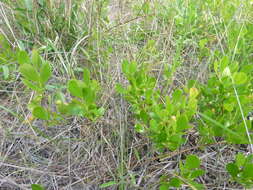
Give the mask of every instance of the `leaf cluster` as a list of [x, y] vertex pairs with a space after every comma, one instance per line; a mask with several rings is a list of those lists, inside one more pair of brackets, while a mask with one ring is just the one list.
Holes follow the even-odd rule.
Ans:
[[[203, 115], [208, 116], [198, 121], [198, 127], [203, 141], [212, 142], [212, 137], [224, 137], [229, 143], [238, 144], [249, 143], [246, 128], [247, 127], [250, 132], [252, 128], [250, 121], [246, 121], [246, 126], [243, 121], [247, 115], [252, 109], [253, 96], [252, 95], [252, 81], [253, 65], [240, 65], [235, 62], [230, 63], [229, 58], [225, 56], [220, 60], [215, 62], [213, 67], [214, 73], [211, 75], [206, 84], [199, 84], [200, 94], [198, 104], [199, 112]], [[216, 124], [212, 121], [214, 120], [220, 124]]]
[[10, 44], [7, 40], [3, 35], [0, 35], [0, 73], [2, 73], [2, 76], [0, 76], [2, 78], [5, 80], [9, 80], [11, 75], [11, 71], [14, 71], [15, 69], [15, 64], [12, 64], [16, 62], [17, 58], [16, 54], [16, 50], [12, 48]]
[[104, 114], [104, 109], [100, 108], [96, 105], [97, 95], [99, 88], [99, 82], [90, 79], [90, 74], [89, 70], [85, 68], [83, 71], [83, 80], [72, 79], [68, 81], [67, 88], [69, 92], [73, 97], [68, 104], [65, 100], [65, 96], [61, 92], [56, 92], [55, 99], [56, 106], [58, 112], [53, 111], [49, 110], [54, 106], [49, 104], [48, 108], [42, 105], [42, 99], [46, 99], [48, 103], [51, 97], [47, 96], [46, 91], [48, 88], [47, 83], [52, 75], [51, 67], [49, 63], [41, 58], [37, 50], [33, 50], [31, 57], [31, 59], [25, 51], [18, 51], [18, 58], [20, 65], [19, 70], [23, 77], [22, 80], [24, 84], [35, 92], [35, 95], [29, 105], [29, 109], [31, 110], [34, 117], [44, 120], [53, 120], [63, 118], [62, 115], [66, 114], [73, 116], [82, 116], [92, 120], [94, 120], [100, 116]]
[[99, 84], [96, 80], [91, 80], [90, 78], [90, 74], [89, 70], [85, 68], [83, 71], [83, 80], [71, 79], [68, 83], [68, 90], [72, 96], [74, 96], [70, 103], [65, 103], [61, 102], [58, 106], [58, 110], [62, 113], [71, 115], [82, 116], [86, 117], [92, 120], [93, 120], [104, 114], [104, 108], [100, 108], [96, 105], [97, 95], [100, 89]]
[[199, 177], [200, 176], [204, 175], [205, 171], [201, 169], [200, 168], [200, 159], [195, 155], [188, 155], [184, 163], [181, 160], [179, 163], [179, 167], [180, 171], [177, 173], [173, 173], [171, 178], [167, 179], [169, 177], [162, 177], [165, 179], [162, 179], [161, 183], [160, 190], [166, 190], [172, 187], [176, 188], [180, 188], [183, 185], [185, 185], [189, 187], [194, 190], [199, 190], [204, 189], [204, 186], [203, 185], [196, 182], [195, 179]]
[[174, 150], [181, 146], [185, 141], [183, 135], [192, 127], [189, 123], [196, 111], [197, 107], [197, 101], [198, 91], [196, 88], [186, 89], [187, 93], [179, 89], [174, 91], [171, 97], [166, 95], [164, 99], [160, 91], [156, 86], [156, 82], [155, 78], [148, 74], [147, 68], [143, 65], [138, 68], [137, 62], [133, 62], [123, 61], [122, 68], [124, 74], [129, 81], [129, 85], [125, 88], [118, 84], [115, 89], [124, 96], [130, 103], [134, 114], [137, 120], [136, 122], [135, 129], [139, 132], [146, 133], [152, 140], [159, 149], [163, 149], [167, 148], [171, 150]]
[[241, 153], [238, 153], [236, 156], [235, 161], [227, 164], [226, 167], [226, 168], [232, 179], [247, 188], [252, 188], [253, 186], [253, 155], [251, 154], [246, 156]]

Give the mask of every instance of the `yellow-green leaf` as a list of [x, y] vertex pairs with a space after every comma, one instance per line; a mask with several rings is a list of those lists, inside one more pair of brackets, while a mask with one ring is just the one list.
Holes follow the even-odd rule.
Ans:
[[32, 65], [28, 64], [22, 64], [19, 69], [24, 78], [26, 78], [28, 80], [35, 81], [33, 82], [38, 82], [40, 78], [38, 73]]
[[51, 76], [51, 68], [49, 63], [47, 62], [43, 64], [40, 71], [40, 77], [41, 81], [43, 84], [47, 82]]

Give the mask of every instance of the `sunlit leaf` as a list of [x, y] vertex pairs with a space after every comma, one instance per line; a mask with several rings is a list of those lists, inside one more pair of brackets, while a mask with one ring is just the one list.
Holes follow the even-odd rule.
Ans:
[[245, 73], [241, 72], [237, 72], [236, 74], [235, 72], [233, 76], [235, 84], [240, 85], [245, 83], [245, 81], [246, 83], [248, 78], [247, 75]]
[[69, 81], [68, 84], [68, 89], [71, 95], [74, 96], [81, 98], [83, 98], [83, 91], [81, 86], [80, 88], [79, 81], [75, 80], [77, 79], [73, 79]]
[[21, 65], [24, 64], [29, 64], [30, 63], [30, 59], [26, 51], [18, 51], [17, 56], [18, 63]]
[[194, 169], [199, 167], [200, 166], [200, 162], [199, 158], [195, 155], [188, 155], [185, 162], [185, 167], [187, 167], [189, 169]]
[[40, 77], [38, 73], [32, 65], [28, 64], [22, 64], [19, 69], [22, 75], [27, 79], [32, 81], [37, 82], [39, 81]]
[[45, 190], [41, 185], [37, 184], [31, 184], [31, 186], [32, 190]]
[[42, 83], [46, 83], [49, 79], [51, 76], [51, 68], [49, 63], [47, 62], [43, 64], [40, 71], [40, 75], [41, 81]]
[[83, 79], [86, 84], [89, 84], [90, 82], [90, 73], [88, 69], [86, 68], [84, 68], [83, 71]]

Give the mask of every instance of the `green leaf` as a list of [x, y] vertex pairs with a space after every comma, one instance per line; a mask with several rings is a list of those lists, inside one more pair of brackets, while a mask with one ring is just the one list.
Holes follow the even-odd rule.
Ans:
[[193, 87], [191, 89], [190, 87], [189, 94], [190, 98], [196, 98], [198, 96], [199, 92], [197, 88]]
[[166, 104], [166, 109], [170, 115], [171, 114], [172, 114], [174, 106], [173, 105], [171, 102], [171, 100], [169, 96], [166, 96], [165, 98], [166, 102], [165, 100]]
[[150, 10], [149, 3], [150, 2], [144, 2], [142, 6], [142, 9], [145, 14], [148, 14], [149, 10]]
[[24, 79], [22, 79], [22, 81], [25, 85], [33, 90], [38, 92], [42, 92], [44, 90], [38, 86], [39, 85], [34, 84], [28, 80]]
[[169, 184], [162, 184], [161, 186], [160, 184], [159, 190], [168, 190], [169, 188]]
[[57, 111], [61, 113], [62, 114], [71, 114], [69, 113], [68, 112], [68, 104], [65, 104], [61, 102], [60, 101], [57, 105]]
[[199, 170], [195, 170], [191, 172], [191, 178], [194, 179], [205, 174], [205, 171], [201, 169], [197, 169]]
[[136, 123], [134, 127], [137, 132], [142, 133], [146, 130], [145, 129], [143, 126], [144, 125], [142, 125], [138, 123], [137, 124]]
[[185, 142], [185, 140], [182, 136], [182, 134], [181, 134], [177, 133], [179, 134], [174, 134], [170, 136], [170, 140], [171, 142], [169, 149], [172, 150], [176, 150], [179, 146]]
[[240, 71], [245, 73], [249, 74], [253, 72], [253, 64], [250, 64], [246, 65], [241, 65], [241, 67]]
[[238, 167], [242, 167], [245, 163], [246, 161], [246, 157], [242, 154], [244, 153], [239, 152], [236, 156], [236, 163]]
[[40, 106], [38, 106], [34, 108], [32, 113], [33, 115], [34, 116], [40, 119], [45, 120], [49, 120], [50, 118], [50, 114], [47, 110]]
[[29, 64], [30, 63], [30, 59], [26, 51], [24, 51], [20, 50], [19, 52], [18, 50], [17, 57], [18, 62], [20, 65], [25, 64]]
[[217, 74], [218, 73], [219, 63], [218, 61], [215, 61], [213, 65], [214, 65], [214, 70]]
[[203, 184], [200, 184], [194, 181], [188, 181], [188, 182], [193, 190], [204, 190], [205, 189]]
[[83, 82], [84, 80], [85, 84], [89, 84], [90, 82], [90, 73], [88, 69], [86, 68], [84, 68], [83, 71]]
[[174, 177], [170, 179], [169, 184], [170, 187], [175, 187], [179, 188], [181, 185], [182, 184], [181, 180], [177, 179], [179, 178]]
[[127, 76], [132, 75], [137, 71], [137, 64], [136, 62], [132, 62], [130, 63], [126, 60], [124, 60], [122, 64], [122, 69], [123, 73]]
[[242, 177], [247, 178], [252, 178], [253, 181], [253, 164], [245, 164], [247, 165], [243, 168]]
[[40, 71], [40, 77], [41, 81], [43, 84], [47, 82], [51, 76], [52, 72], [51, 74], [51, 68], [49, 63], [47, 62], [43, 64]]
[[116, 92], [120, 94], [126, 94], [127, 92], [128, 91], [124, 88], [123, 88], [121, 84], [117, 83], [115, 87]]
[[3, 75], [5, 80], [9, 78], [9, 70], [8, 66], [4, 65], [2, 67], [3, 71]]
[[42, 63], [42, 60], [39, 54], [38, 50], [33, 49], [35, 50], [32, 51], [32, 55], [31, 60], [33, 65], [38, 69], [39, 69]]
[[9, 52], [11, 49], [11, 47], [8, 41], [5, 37], [4, 35], [0, 34], [0, 46], [1, 44], [0, 49], [0, 50], [4, 49], [2, 50]]
[[105, 113], [105, 109], [102, 107], [100, 107], [97, 111], [97, 116], [101, 116]]
[[91, 90], [93, 89], [88, 88], [84, 88], [82, 89], [83, 93], [83, 98], [85, 99], [86, 103], [91, 104], [95, 101], [96, 97], [96, 95], [94, 91]]
[[150, 119], [150, 130], [154, 132], [159, 132], [158, 129], [158, 122], [157, 124], [156, 120], [152, 119], [151, 121]]
[[237, 177], [238, 173], [239, 173], [239, 169], [236, 164], [232, 163], [228, 163], [226, 166], [226, 168], [229, 173], [232, 177]]
[[240, 85], [246, 83], [248, 78], [246, 74], [242, 72], [236, 72], [238, 73], [234, 73], [233, 77], [234, 79], [234, 83], [238, 85]]
[[131, 62], [129, 65], [129, 74], [134, 74], [137, 70], [137, 63], [135, 62]]
[[229, 63], [229, 57], [227, 56], [225, 56], [221, 59], [220, 64], [220, 71], [223, 72], [228, 65]]
[[241, 138], [241, 136], [230, 129], [223, 125], [211, 118], [209, 116], [202, 113], [200, 113], [198, 114], [206, 120], [212, 123], [218, 127], [225, 130], [228, 134], [233, 135], [239, 139], [242, 140], [244, 140], [242, 136]]
[[59, 104], [57, 107], [59, 111], [60, 112], [64, 114], [70, 115], [79, 116], [84, 114], [84, 111], [82, 106], [80, 102], [78, 102], [72, 101], [71, 103], [67, 104]]
[[203, 38], [205, 39], [201, 39], [199, 42], [199, 45], [201, 49], [204, 49], [207, 43], [208, 43], [208, 39], [207, 38]]
[[31, 186], [32, 190], [45, 190], [41, 185], [37, 184], [31, 184]]
[[28, 64], [25, 64], [21, 65], [19, 69], [21, 73], [23, 76], [24, 77], [28, 80], [35, 81], [33, 82], [38, 82], [40, 77], [39, 76], [38, 72], [35, 69], [32, 65]]
[[178, 89], [174, 91], [172, 97], [173, 102], [175, 103], [179, 103], [181, 100], [182, 95], [182, 91]]
[[129, 72], [129, 62], [127, 60], [123, 60], [122, 67], [122, 71], [126, 76]]
[[186, 159], [185, 164], [184, 166], [189, 169], [194, 169], [199, 167], [200, 166], [200, 162], [199, 158], [195, 155], [188, 155]]
[[83, 92], [82, 87], [78, 84], [81, 82], [77, 81], [79, 80], [73, 79], [69, 81], [68, 84], [68, 89], [71, 95], [74, 96], [81, 98], [83, 98]]
[[234, 103], [230, 102], [224, 102], [223, 106], [225, 107], [223, 108], [229, 112], [232, 112], [234, 108]]
[[111, 182], [104, 183], [99, 186], [99, 188], [105, 188], [110, 187], [117, 184], [117, 182], [113, 181], [109, 181]]
[[230, 77], [231, 76], [231, 72], [229, 67], [227, 67], [223, 70], [222, 75], [222, 77]]
[[177, 126], [176, 131], [179, 132], [183, 131], [191, 127], [189, 125], [188, 123], [188, 119], [185, 115], [181, 115], [177, 120]]
[[146, 123], [147, 121], [148, 123], [149, 117], [148, 113], [144, 110], [141, 110], [139, 116], [142, 121]]

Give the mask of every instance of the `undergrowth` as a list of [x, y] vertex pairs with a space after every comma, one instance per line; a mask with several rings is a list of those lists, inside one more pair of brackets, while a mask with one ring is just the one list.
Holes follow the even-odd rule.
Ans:
[[253, 2], [249, 0], [213, 1], [209, 0], [137, 1], [82, 1], [59, 1], [33, 0], [11, 1], [3, 0], [0, 4], [0, 79], [0, 95], [3, 100], [0, 106], [0, 129], [1, 145], [0, 164], [1, 172], [0, 187], [11, 189], [94, 189], [222, 189], [240, 189], [253, 187], [253, 126], [252, 122], [253, 98], [253, 23]]

